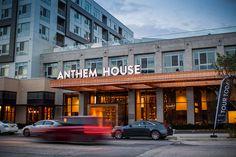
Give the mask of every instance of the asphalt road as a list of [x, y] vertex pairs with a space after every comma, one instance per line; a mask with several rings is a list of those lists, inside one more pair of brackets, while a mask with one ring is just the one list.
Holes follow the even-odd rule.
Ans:
[[61, 143], [51, 143], [41, 142], [34, 139], [36, 138], [26, 138], [21, 136], [11, 135], [0, 135], [0, 157], [47, 157], [68, 157], [72, 156], [85, 157], [126, 157], [135, 157], [133, 156], [146, 157], [152, 156], [159, 157], [202, 157], [200, 156], [209, 157], [231, 157], [235, 157], [236, 151], [236, 141], [174, 141], [164, 140], [156, 141], [149, 139], [145, 138], [141, 139], [133, 139], [115, 140], [111, 139], [98, 144], [91, 144], [79, 143], [75, 144]]

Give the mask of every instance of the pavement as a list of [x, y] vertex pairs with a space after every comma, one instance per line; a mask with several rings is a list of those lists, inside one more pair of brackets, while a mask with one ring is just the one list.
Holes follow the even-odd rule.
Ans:
[[[167, 139], [171, 141], [236, 141], [236, 138], [229, 138], [229, 134], [223, 131], [217, 132], [214, 134], [218, 136], [215, 138], [211, 138], [212, 132], [208, 131], [204, 131], [200, 130], [201, 131], [191, 130], [178, 130], [177, 132], [176, 130], [173, 136], [168, 136]], [[17, 133], [15, 133], [19, 136], [23, 136], [22, 133], [22, 129], [19, 129]]]
[[217, 135], [217, 138], [211, 138], [212, 133], [186, 133], [182, 134], [175, 134], [172, 136], [167, 137], [167, 139], [171, 140], [182, 141], [236, 141], [236, 138], [229, 138], [229, 134], [227, 133], [218, 133], [214, 134]]

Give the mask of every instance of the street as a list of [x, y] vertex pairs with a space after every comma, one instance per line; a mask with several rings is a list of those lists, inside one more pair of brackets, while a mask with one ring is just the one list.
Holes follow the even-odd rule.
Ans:
[[110, 139], [101, 143], [95, 144], [91, 144], [79, 143], [75, 144], [61, 143], [49, 143], [38, 141], [34, 138], [26, 138], [22, 136], [12, 135], [0, 135], [0, 157], [40, 157], [49, 156], [66, 157], [70, 156], [91, 157], [95, 156], [98, 157], [102, 157], [106, 156], [117, 157], [123, 156], [128, 157], [132, 157], [136, 156], [143, 157], [151, 156], [160, 157], [162, 156], [167, 157], [174, 157], [172, 156], [181, 157], [196, 157], [202, 156], [213, 157], [223, 157], [225, 156], [230, 157], [234, 157], [236, 152], [236, 141], [188, 141], [166, 140], [155, 141], [147, 138], [116, 140]]

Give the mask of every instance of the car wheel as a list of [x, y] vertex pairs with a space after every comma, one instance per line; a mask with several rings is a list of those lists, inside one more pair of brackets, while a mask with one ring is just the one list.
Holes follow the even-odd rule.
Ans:
[[23, 132], [23, 135], [26, 137], [30, 136], [30, 132], [29, 129], [25, 129]]
[[151, 136], [153, 140], [157, 140], [160, 139], [160, 133], [157, 131], [152, 131]]
[[118, 131], [115, 132], [115, 139], [121, 139], [122, 137], [122, 132], [118, 130]]

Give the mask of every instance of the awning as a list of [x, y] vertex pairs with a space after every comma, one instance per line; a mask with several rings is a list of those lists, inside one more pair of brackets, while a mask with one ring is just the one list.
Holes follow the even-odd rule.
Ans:
[[207, 70], [203, 71], [190, 71], [182, 72], [164, 73], [146, 74], [124, 75], [104, 77], [96, 77], [84, 78], [72, 79], [50, 80], [50, 87], [76, 91], [123, 91], [131, 89], [152, 89], [159, 88], [182, 87], [206, 86], [216, 85], [220, 85], [221, 78], [223, 77], [218, 75], [217, 71], [213, 70]]

